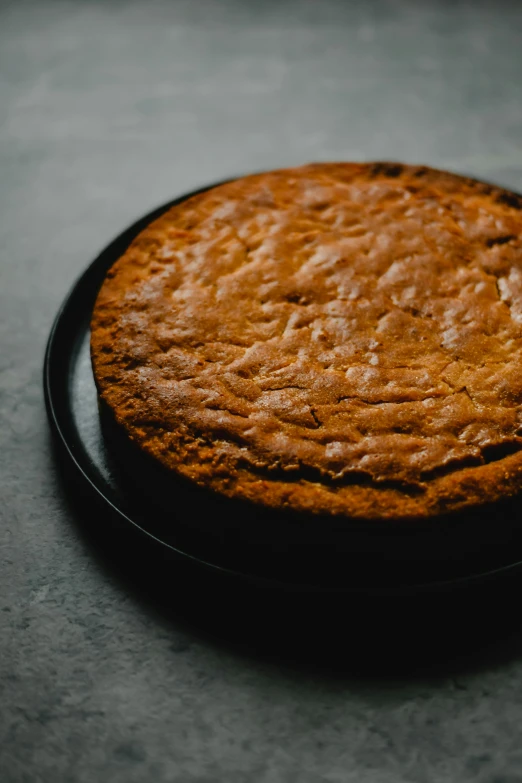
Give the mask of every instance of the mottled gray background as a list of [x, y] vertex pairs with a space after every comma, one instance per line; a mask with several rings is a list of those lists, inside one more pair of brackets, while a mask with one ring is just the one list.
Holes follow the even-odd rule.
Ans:
[[[522, 639], [520, 635], [519, 586], [498, 597], [488, 592], [472, 599], [459, 618], [446, 622], [446, 609], [421, 601], [414, 609], [394, 602], [383, 612], [368, 608], [373, 643], [365, 646], [369, 631], [356, 617], [361, 598], [349, 598], [329, 614], [305, 598], [278, 613], [261, 599], [251, 596], [247, 613], [237, 612], [237, 590], [197, 598], [198, 580], [181, 575], [161, 600], [135, 561], [125, 569], [66, 502], [54, 466], [43, 405], [40, 376], [45, 341], [56, 310], [77, 275], [113, 236], [139, 215], [189, 189], [242, 172], [320, 159], [401, 159], [444, 166], [522, 189], [522, 3], [437, 0], [380, 2], [201, 0], [134, 2], [25, 0], [0, 3], [0, 778], [2, 783], [131, 782], [388, 783], [522, 782]], [[348, 644], [330, 632], [332, 624], [348, 629]], [[492, 622], [499, 609], [508, 609], [506, 623]]]

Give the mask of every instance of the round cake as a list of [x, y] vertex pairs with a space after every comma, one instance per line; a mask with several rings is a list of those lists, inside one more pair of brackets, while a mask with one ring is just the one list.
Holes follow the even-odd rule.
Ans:
[[261, 506], [360, 520], [426, 519], [516, 496], [522, 481], [522, 198], [497, 187], [431, 168], [385, 163], [321, 163], [249, 176], [215, 187], [177, 204], [143, 230], [107, 274], [93, 310], [91, 341], [94, 376], [101, 399], [123, 431], [140, 450], [168, 471], [228, 497], [251, 501]]

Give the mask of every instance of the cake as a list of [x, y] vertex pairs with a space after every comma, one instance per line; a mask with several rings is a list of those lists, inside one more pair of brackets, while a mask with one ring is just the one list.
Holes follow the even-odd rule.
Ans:
[[91, 339], [93, 371], [101, 401], [127, 439], [165, 471], [222, 496], [269, 508], [353, 520], [420, 520], [482, 507], [519, 494], [522, 476], [522, 198], [501, 188], [432, 168], [391, 163], [321, 163], [252, 175], [220, 185], [178, 203], [142, 231], [107, 273], [92, 312]]

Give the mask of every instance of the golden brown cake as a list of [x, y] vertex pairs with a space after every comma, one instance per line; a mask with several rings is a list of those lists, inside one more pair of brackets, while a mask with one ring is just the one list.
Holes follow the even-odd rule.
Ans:
[[329, 163], [252, 175], [211, 189], [173, 207], [143, 231], [109, 271], [98, 296], [92, 319], [92, 359], [98, 392], [120, 426], [138, 447], [168, 469], [218, 493], [271, 507], [360, 519], [427, 518], [517, 495], [522, 481], [522, 199], [499, 188], [431, 168], [382, 163]]

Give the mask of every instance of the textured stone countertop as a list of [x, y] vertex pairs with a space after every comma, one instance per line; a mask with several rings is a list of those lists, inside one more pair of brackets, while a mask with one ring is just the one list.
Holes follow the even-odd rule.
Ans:
[[88, 522], [66, 499], [54, 460], [42, 398], [41, 371], [45, 342], [57, 308], [73, 281], [104, 245], [136, 217], [190, 189], [243, 172], [325, 159], [400, 159], [448, 167], [522, 190], [522, 4], [509, 1], [391, 0], [387, 2], [200, 0], [171, 1], [24, 0], [0, 3], [0, 780], [4, 783], [244, 783], [448, 783], [520, 783], [522, 779], [522, 642], [519, 583], [445, 601], [422, 599], [368, 602], [355, 595], [338, 602], [247, 594], [233, 585], [220, 588], [181, 569], [168, 576], [124, 543], [116, 549], [102, 525]]

